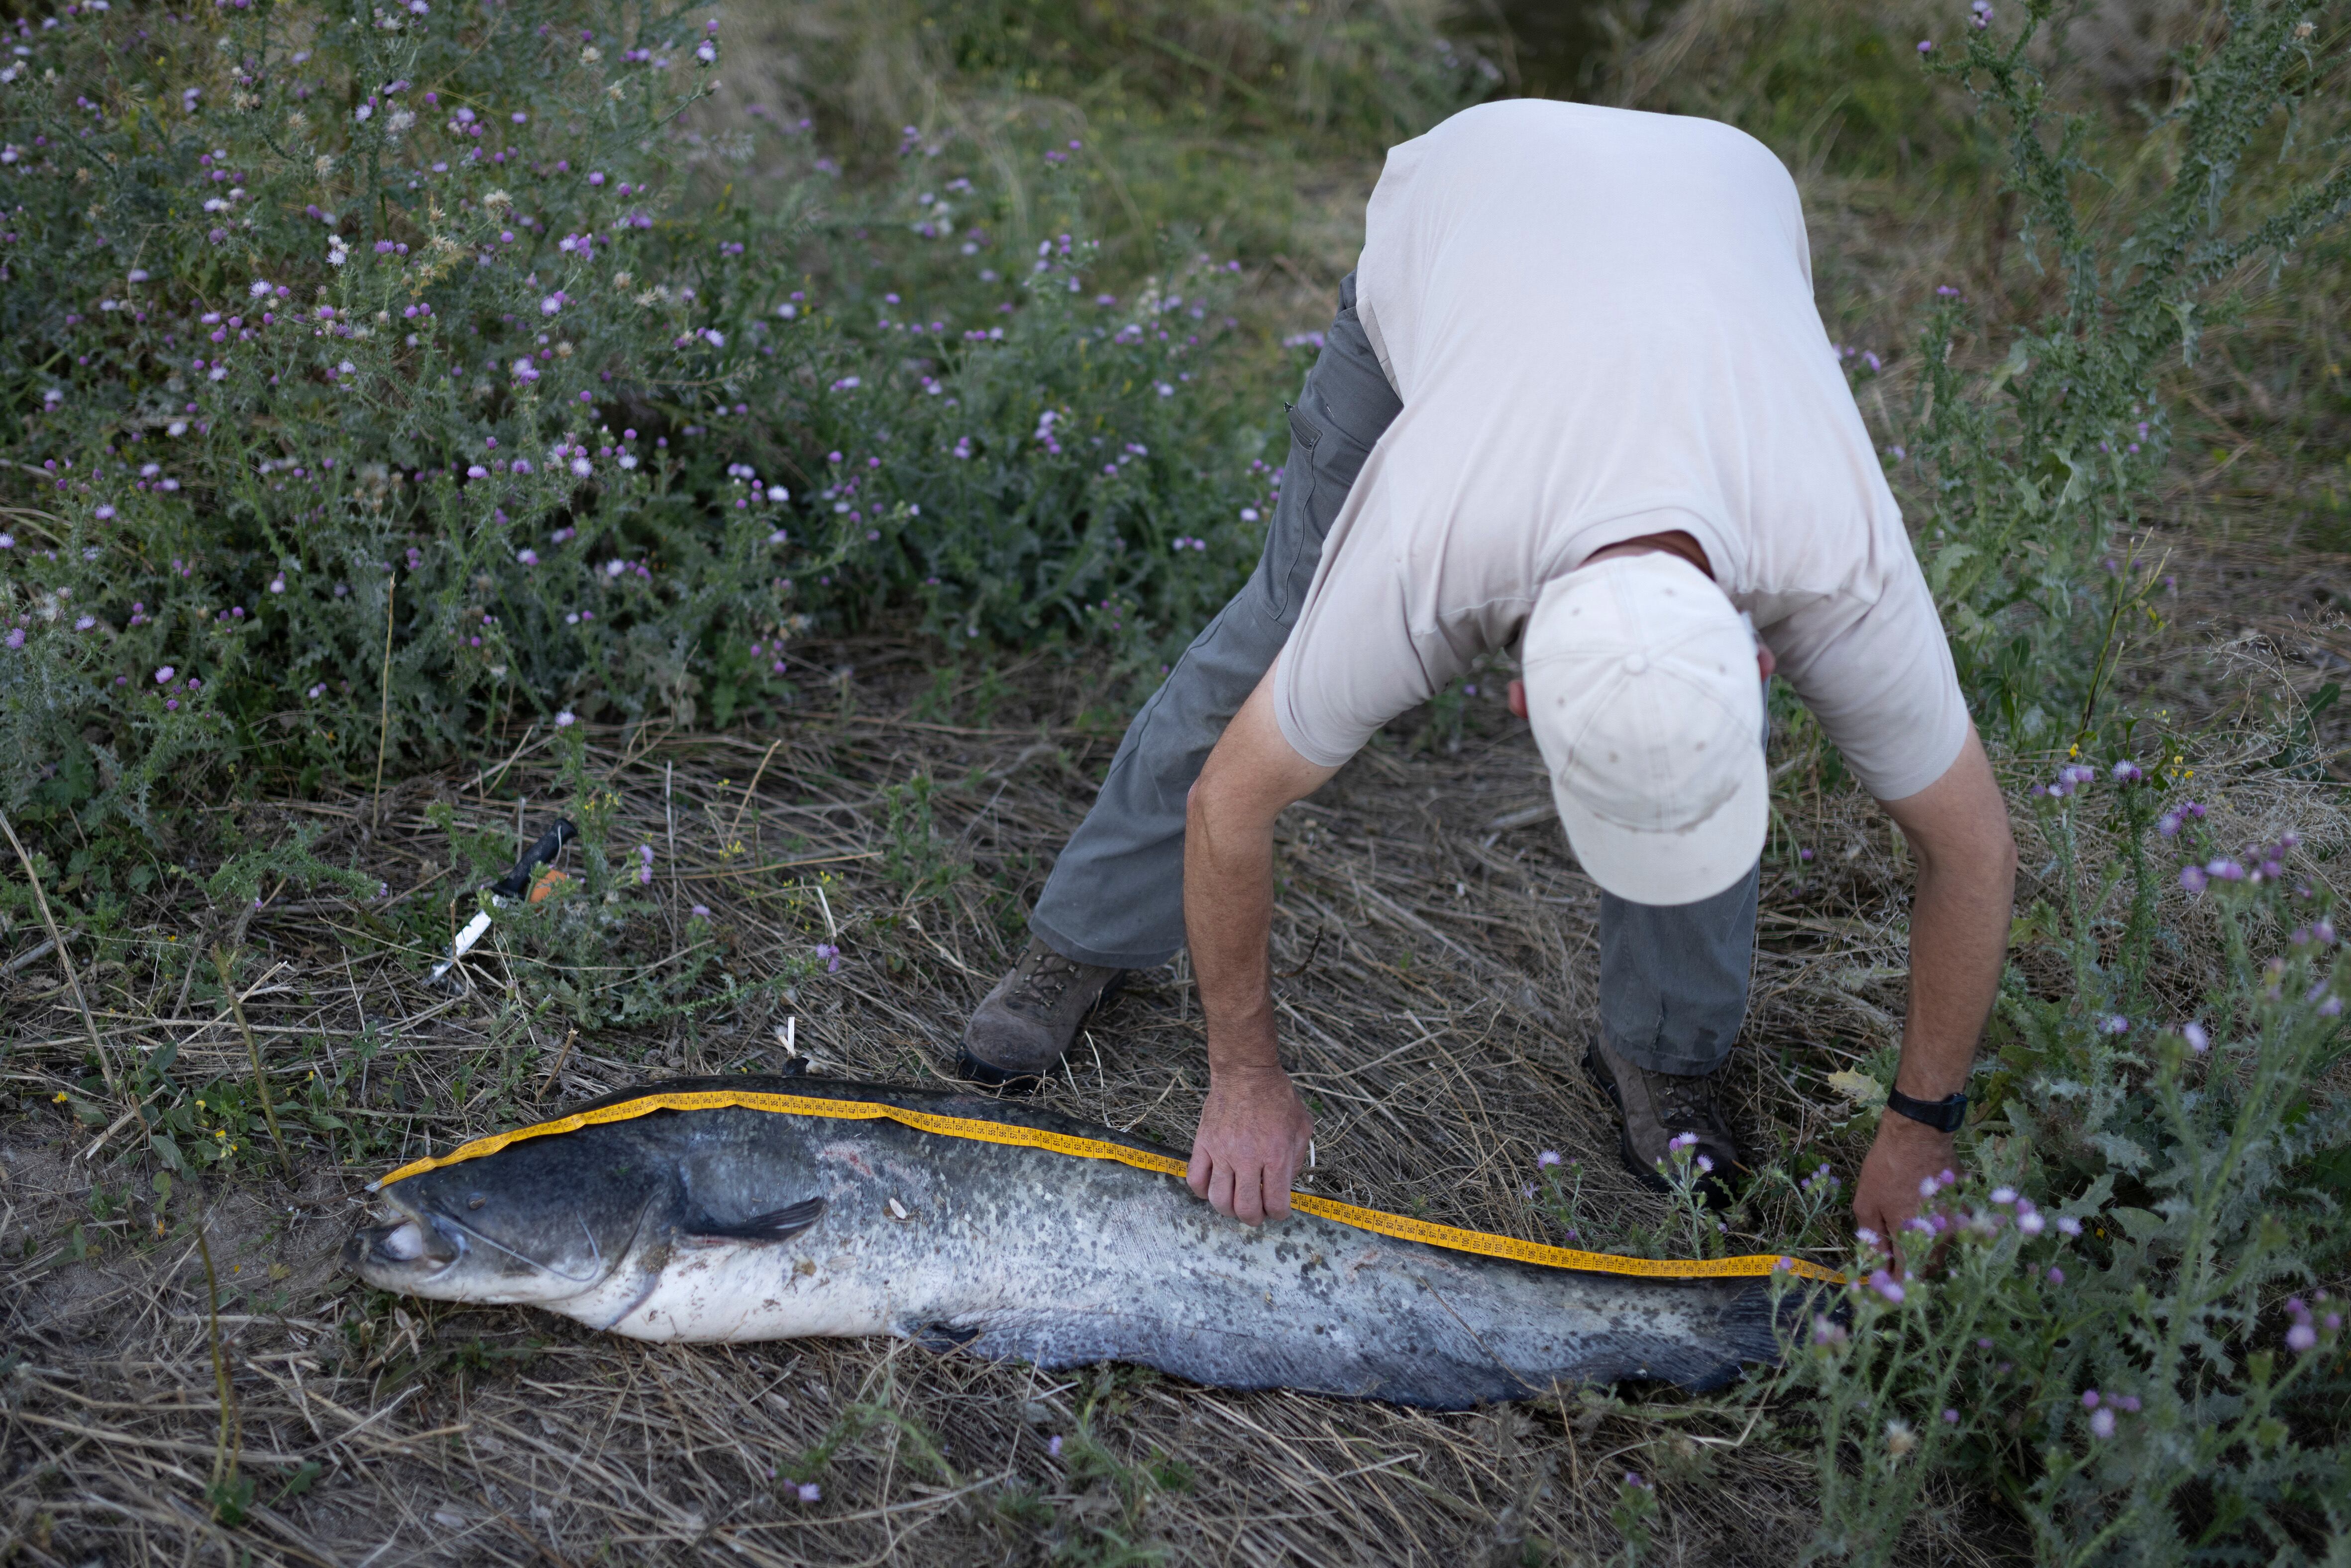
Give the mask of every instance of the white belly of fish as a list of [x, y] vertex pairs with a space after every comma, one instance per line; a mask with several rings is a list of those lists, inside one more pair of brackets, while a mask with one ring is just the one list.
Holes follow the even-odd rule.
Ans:
[[893, 1322], [893, 1294], [886, 1281], [876, 1282], [871, 1264], [849, 1252], [731, 1243], [681, 1244], [672, 1250], [657, 1277], [632, 1301], [600, 1301], [587, 1312], [564, 1311], [581, 1321], [631, 1337], [664, 1343], [755, 1342], [801, 1336], [864, 1336], [888, 1333]]

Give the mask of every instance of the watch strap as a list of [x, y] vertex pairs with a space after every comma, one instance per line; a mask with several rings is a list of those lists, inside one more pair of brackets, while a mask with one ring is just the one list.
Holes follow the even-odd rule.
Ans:
[[1886, 1103], [1889, 1110], [1948, 1134], [1958, 1132], [1965, 1124], [1968, 1098], [1964, 1093], [1955, 1093], [1938, 1100], [1925, 1100], [1907, 1095], [1897, 1089], [1889, 1091]]

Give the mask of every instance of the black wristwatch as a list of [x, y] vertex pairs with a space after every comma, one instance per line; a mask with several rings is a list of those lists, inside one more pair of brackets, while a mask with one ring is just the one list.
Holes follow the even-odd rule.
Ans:
[[1927, 1101], [1907, 1095], [1897, 1090], [1890, 1091], [1887, 1097], [1887, 1109], [1948, 1134], [1954, 1134], [1964, 1125], [1968, 1101], [1965, 1093], [1955, 1093], [1939, 1100]]

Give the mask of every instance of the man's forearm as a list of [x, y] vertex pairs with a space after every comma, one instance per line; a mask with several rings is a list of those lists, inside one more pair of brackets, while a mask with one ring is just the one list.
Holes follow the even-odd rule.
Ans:
[[[1970, 730], [1959, 757], [1939, 780], [1917, 795], [1885, 804], [1909, 840], [1918, 868], [1912, 912], [1910, 994], [1896, 1088], [1916, 1099], [1938, 1100], [1964, 1090], [1980, 1035], [1998, 990], [2012, 905], [2015, 852], [2003, 799], [1979, 740]], [[1854, 1207], [1857, 1224], [1885, 1241], [1912, 1219], [1935, 1177], [1952, 1164], [1955, 1137], [1890, 1110], [1885, 1113], [1855, 1188]]]
[[1965, 1089], [1976, 1048], [1994, 1002], [2004, 956], [2013, 891], [2012, 863], [2005, 855], [1959, 863], [1922, 862], [1915, 893], [1911, 936], [1910, 994], [1896, 1088], [1919, 1099], [1938, 1100]]
[[1206, 1019], [1211, 1074], [1279, 1067], [1270, 997], [1268, 949], [1272, 907], [1272, 823], [1254, 821], [1255, 813], [1196, 794], [1187, 809], [1184, 879], [1186, 933], [1194, 976]]

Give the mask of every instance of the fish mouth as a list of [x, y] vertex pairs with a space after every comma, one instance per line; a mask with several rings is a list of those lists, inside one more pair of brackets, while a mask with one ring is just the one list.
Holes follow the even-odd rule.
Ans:
[[466, 1299], [513, 1301], [542, 1299], [551, 1288], [541, 1284], [519, 1295], [510, 1294], [520, 1273], [576, 1290], [596, 1286], [609, 1275], [614, 1264], [585, 1220], [574, 1216], [588, 1246], [587, 1269], [576, 1273], [523, 1251], [433, 1207], [413, 1208], [397, 1198], [383, 1199], [346, 1241], [340, 1257], [344, 1269], [379, 1288], [432, 1296], [463, 1291]]
[[392, 1288], [412, 1288], [438, 1279], [462, 1261], [468, 1250], [462, 1232], [394, 1206], [374, 1217], [380, 1222], [358, 1228], [345, 1243], [341, 1260], [345, 1268], [372, 1284]]

